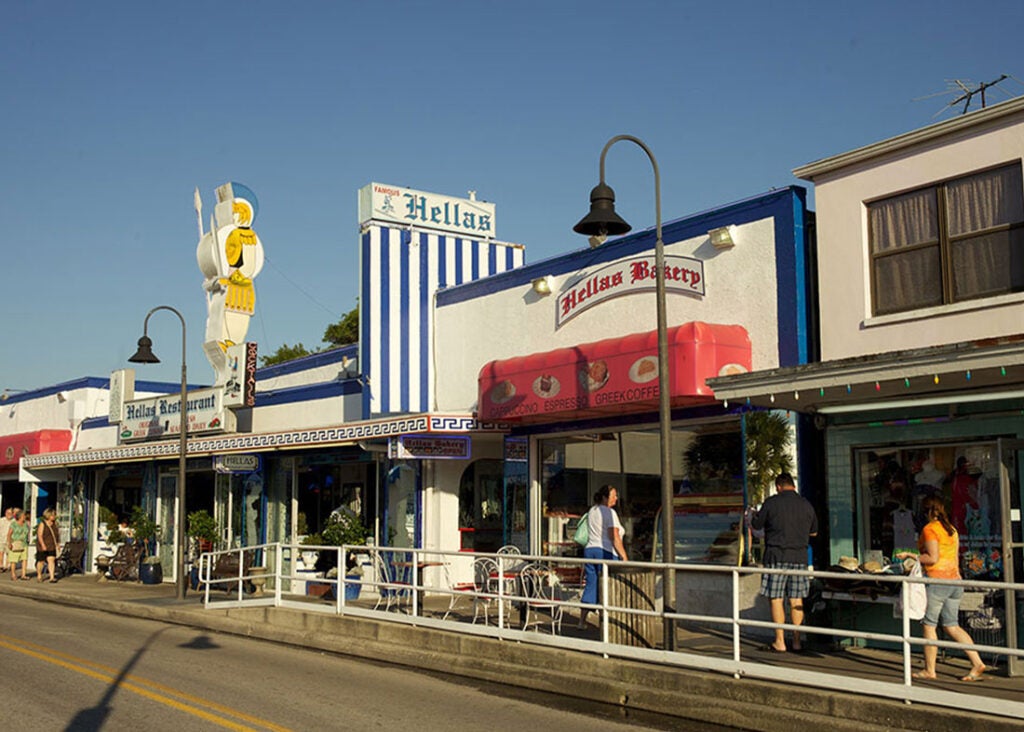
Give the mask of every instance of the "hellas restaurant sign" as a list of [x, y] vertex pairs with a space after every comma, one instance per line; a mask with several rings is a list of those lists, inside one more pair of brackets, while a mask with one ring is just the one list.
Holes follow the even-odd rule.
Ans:
[[[121, 442], [127, 442], [180, 435], [181, 401], [180, 394], [154, 397], [124, 402], [121, 418], [119, 435]], [[234, 413], [224, 407], [224, 388], [215, 387], [188, 392], [186, 401], [187, 429], [189, 434], [213, 433], [234, 431], [236, 426]]]

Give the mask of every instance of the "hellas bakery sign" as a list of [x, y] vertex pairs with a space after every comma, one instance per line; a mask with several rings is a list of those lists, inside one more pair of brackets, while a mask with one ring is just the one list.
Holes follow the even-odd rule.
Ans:
[[[602, 268], [585, 274], [565, 291], [557, 300], [556, 327], [560, 327], [579, 314], [606, 300], [624, 295], [656, 290], [656, 268], [653, 254], [616, 261]], [[705, 295], [703, 262], [697, 259], [675, 255], [665, 255], [665, 277], [666, 293], [678, 293], [701, 297]]]

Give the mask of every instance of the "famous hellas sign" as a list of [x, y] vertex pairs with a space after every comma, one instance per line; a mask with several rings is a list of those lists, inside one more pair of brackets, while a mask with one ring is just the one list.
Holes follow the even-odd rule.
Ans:
[[[119, 435], [122, 442], [160, 438], [180, 435], [181, 401], [180, 394], [174, 394], [124, 402], [122, 408]], [[219, 387], [191, 391], [187, 394], [186, 407], [188, 434], [196, 434], [235, 431], [235, 414], [224, 407], [224, 389]]]
[[[560, 327], [579, 314], [604, 301], [624, 295], [656, 290], [656, 277], [655, 256], [651, 254], [616, 261], [599, 269], [588, 272], [567, 287], [557, 300], [556, 327]], [[678, 255], [665, 255], [665, 279], [666, 293], [675, 293], [703, 297], [705, 293], [703, 261], [697, 259]]]
[[474, 239], [487, 239], [495, 237], [495, 204], [476, 200], [473, 193], [470, 198], [457, 198], [385, 184], [372, 183], [359, 190], [359, 218], [361, 226], [371, 220], [388, 223], [439, 230]]

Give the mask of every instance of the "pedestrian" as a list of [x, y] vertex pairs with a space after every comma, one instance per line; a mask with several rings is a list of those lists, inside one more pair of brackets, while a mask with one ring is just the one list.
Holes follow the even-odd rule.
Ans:
[[43, 582], [43, 576], [42, 572], [45, 564], [47, 569], [50, 583], [58, 582], [55, 576], [55, 563], [60, 544], [60, 531], [56, 521], [56, 511], [52, 508], [48, 508], [43, 511], [42, 518], [37, 527], [36, 537], [37, 541], [36, 553], [37, 565], [37, 582]]
[[[591, 559], [620, 560], [627, 561], [627, 556], [623, 543], [624, 529], [614, 508], [618, 501], [617, 489], [609, 484], [598, 489], [594, 495], [594, 504], [589, 510], [585, 518], [588, 530], [588, 541], [584, 551], [584, 557]], [[599, 565], [587, 563], [584, 567], [584, 590], [580, 602], [593, 605], [598, 603]], [[580, 614], [579, 627], [584, 629], [590, 608], [582, 608]]]
[[7, 559], [7, 535], [13, 518], [14, 510], [12, 507], [8, 507], [0, 517], [0, 573], [6, 572], [8, 564]]
[[[788, 473], [780, 473], [775, 481], [777, 493], [767, 499], [751, 523], [753, 530], [764, 530], [765, 538], [764, 564], [766, 568], [786, 570], [807, 570], [808, 564], [807, 546], [810, 538], [818, 533], [817, 517], [811, 504], [797, 492], [793, 477]], [[792, 625], [801, 626], [804, 618], [803, 601], [809, 593], [810, 580], [808, 575], [772, 574], [762, 574], [760, 593], [769, 599], [772, 621], [778, 626], [785, 623], [785, 602], [788, 598]], [[780, 653], [787, 651], [784, 629], [776, 627], [774, 643], [764, 646], [764, 650]], [[792, 651], [802, 652], [802, 644], [799, 630], [793, 630]]]
[[[918, 540], [919, 554], [917, 558], [928, 577], [934, 579], [961, 580], [959, 568], [959, 534], [947, 514], [945, 504], [938, 496], [929, 496], [922, 501], [922, 511], [927, 521]], [[963, 590], [963, 586], [945, 585], [934, 585], [930, 583], [926, 585], [927, 603], [925, 614], [922, 619], [923, 637], [928, 640], [938, 640], [937, 627], [941, 623], [947, 636], [956, 642], [967, 645], [973, 645], [973, 641], [967, 632], [959, 626], [958, 616]], [[921, 679], [935, 679], [938, 648], [933, 645], [924, 645], [925, 670], [915, 672], [914, 677]], [[973, 650], [964, 650], [972, 666], [971, 671], [959, 680], [967, 682], [980, 681], [986, 668], [978, 653]], [[895, 556], [902, 559], [916, 556], [911, 552], [899, 552]]]
[[[16, 507], [13, 520], [7, 533], [6, 541], [8, 566], [10, 569], [12, 581], [18, 579], [27, 580], [27, 557], [30, 528], [27, 522], [27, 513]], [[21, 574], [20, 578], [16, 576], [16, 566], [21, 563]]]

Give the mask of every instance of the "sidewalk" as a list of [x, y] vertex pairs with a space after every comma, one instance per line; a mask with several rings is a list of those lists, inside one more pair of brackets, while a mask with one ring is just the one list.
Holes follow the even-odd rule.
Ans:
[[[779, 683], [599, 656], [553, 647], [498, 640], [397, 623], [280, 608], [203, 609], [200, 593], [191, 593], [183, 602], [176, 599], [174, 586], [100, 581], [96, 575], [75, 575], [56, 583], [12, 582], [6, 574], [0, 578], [0, 594], [183, 625], [199, 629], [246, 636], [432, 671], [520, 686], [578, 698], [752, 730], [790, 729], [801, 723], [838, 732], [907, 729], [959, 732], [995, 732], [1024, 729], [1024, 723], [984, 714], [986, 698], [1020, 699], [1024, 680], [994, 675], [968, 689], [953, 678], [965, 662], [959, 658], [940, 666], [940, 675], [950, 680], [932, 683], [965, 694], [964, 709], [947, 709], [841, 692], [842, 675], [901, 679], [900, 655], [865, 649], [780, 656], [755, 650], [743, 651], [746, 659], [779, 666]], [[731, 646], [728, 635], [681, 631], [680, 650], [728, 658]], [[818, 689], [784, 684], [788, 673], [802, 669], [837, 673], [837, 690]], [[573, 622], [563, 627], [566, 635], [579, 634]]]

